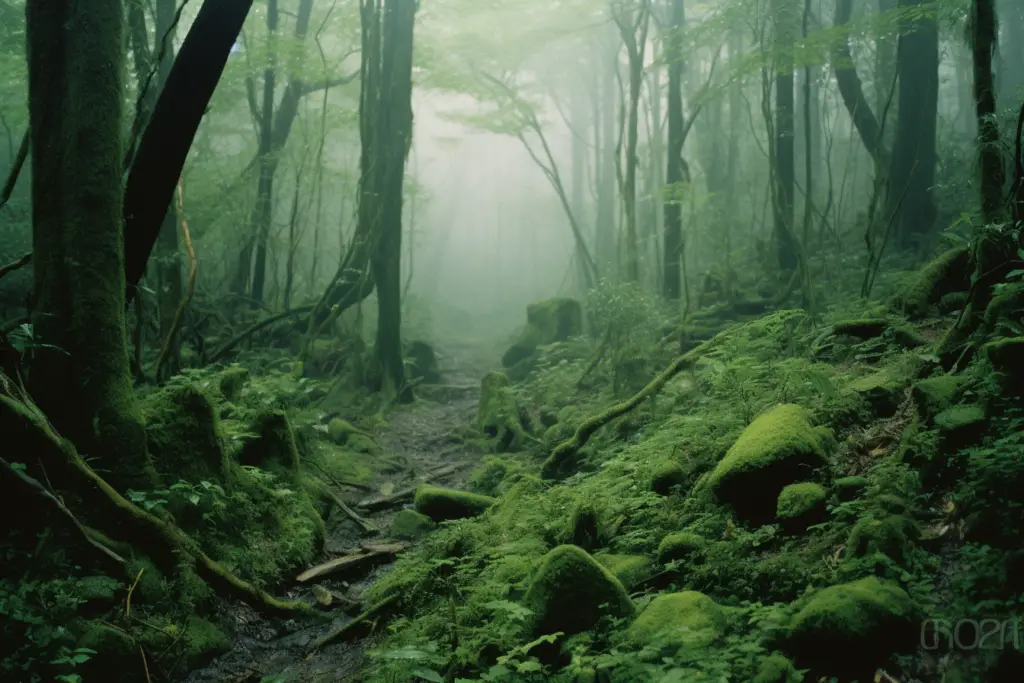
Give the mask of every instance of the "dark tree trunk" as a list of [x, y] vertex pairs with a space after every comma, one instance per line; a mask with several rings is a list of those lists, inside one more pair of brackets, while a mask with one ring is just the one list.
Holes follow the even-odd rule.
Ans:
[[37, 347], [30, 378], [32, 394], [58, 431], [89, 456], [96, 457], [111, 474], [111, 481], [120, 486], [151, 486], [155, 476], [146, 451], [146, 436], [134, 402], [125, 335], [125, 291], [121, 181], [123, 169], [122, 127], [124, 103], [122, 59], [124, 18], [122, 0], [30, 0], [26, 10], [29, 75], [29, 103], [32, 138], [33, 261], [35, 273], [35, 304], [32, 321]]
[[996, 116], [996, 101], [992, 65], [996, 42], [997, 21], [994, 0], [974, 0], [973, 45], [974, 94], [978, 126], [981, 206], [984, 220], [988, 223], [998, 223], [1003, 213], [1002, 193], [1005, 180], [1005, 172], [1000, 144], [999, 128]]
[[930, 11], [903, 22], [897, 61], [899, 84], [899, 109], [888, 191], [889, 215], [897, 214], [901, 247], [908, 248], [917, 244], [932, 231], [936, 218], [936, 209], [932, 195], [937, 160], [936, 137], [938, 94], [938, 27], [934, 18], [935, 0], [900, 0], [900, 7], [922, 8]]
[[614, 59], [610, 57], [599, 61], [603, 65], [600, 71], [600, 103], [596, 113], [600, 121], [600, 125], [595, 124], [595, 134], [600, 133], [595, 148], [595, 166], [597, 170], [597, 208], [595, 245], [596, 259], [602, 272], [609, 272], [616, 261], [616, 225], [615, 212], [616, 200], [615, 151], [615, 117], [617, 93], [614, 70]]
[[[864, 145], [870, 155], [877, 159], [881, 151], [881, 138], [880, 125], [864, 93], [861, 81], [858, 75], [850, 49], [848, 38], [844, 35], [833, 50], [832, 60], [837, 86], [845, 106]], [[853, 0], [836, 0], [834, 26], [843, 27], [848, 25], [852, 16]]]
[[798, 256], [794, 236], [795, 205], [794, 201], [795, 181], [795, 101], [794, 60], [792, 54], [795, 15], [792, 9], [792, 0], [776, 0], [776, 72], [775, 87], [776, 95], [774, 128], [775, 140], [775, 192], [773, 238], [777, 253], [778, 265], [783, 272], [792, 273], [798, 265]]
[[667, 119], [668, 135], [666, 170], [666, 182], [669, 188], [669, 196], [664, 209], [663, 281], [662, 288], [664, 297], [670, 300], [678, 300], [682, 293], [681, 273], [682, 269], [683, 248], [681, 200], [678, 191], [683, 179], [684, 116], [683, 111], [682, 86], [683, 59], [680, 36], [685, 22], [685, 0], [672, 0], [670, 8], [669, 38], [666, 42], [666, 58], [668, 62], [668, 85]]

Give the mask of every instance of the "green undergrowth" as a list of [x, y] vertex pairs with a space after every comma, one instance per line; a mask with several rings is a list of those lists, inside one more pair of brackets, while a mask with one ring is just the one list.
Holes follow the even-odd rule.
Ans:
[[[366, 681], [801, 681], [805, 671], [816, 680], [873, 680], [875, 666], [912, 667], [920, 623], [970, 614], [1010, 614], [1009, 573], [1024, 568], [1024, 554], [996, 562], [990, 538], [960, 543], [951, 531], [963, 513], [979, 531], [1005, 528], [1004, 544], [1020, 528], [1021, 520], [1019, 417], [976, 420], [1004, 400], [981, 359], [965, 371], [950, 405], [972, 419], [932, 419], [920, 408], [918, 383], [942, 376], [924, 332], [882, 306], [828, 310], [816, 326], [800, 311], [782, 311], [734, 326], [688, 371], [671, 380], [660, 393], [591, 436], [576, 473], [558, 482], [540, 479], [540, 463], [553, 446], [572, 435], [584, 419], [629, 396], [624, 386], [641, 387], [674, 357], [674, 348], [648, 344], [642, 363], [627, 364], [637, 376], [623, 382], [622, 354], [590, 369], [597, 342], [585, 350], [568, 342], [538, 349], [531, 372], [512, 388], [518, 408], [543, 444], [485, 457], [472, 478], [472, 491], [498, 498], [494, 505], [474, 518], [443, 522], [371, 589], [373, 600], [401, 593], [406, 609], [390, 624], [365, 676]], [[628, 592], [638, 615], [657, 605], [644, 622], [624, 608], [607, 610], [593, 626], [538, 629], [537, 581], [546, 582], [550, 556], [569, 543], [604, 568], [567, 572], [593, 587], [593, 600], [607, 603], [615, 591], [596, 585], [611, 580]], [[749, 473], [726, 495], [715, 469], [742, 463]], [[819, 656], [842, 643], [853, 643], [858, 656]], [[742, 503], [761, 498], [768, 502], [752, 517]], [[580, 609], [591, 609], [583, 586], [573, 594]], [[959, 652], [947, 661], [975, 661]]]

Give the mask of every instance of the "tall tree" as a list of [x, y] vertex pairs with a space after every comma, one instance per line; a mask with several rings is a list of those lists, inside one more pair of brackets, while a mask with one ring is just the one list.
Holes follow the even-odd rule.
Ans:
[[[850, 48], [848, 37], [845, 33], [833, 48], [832, 61], [837, 86], [844, 104], [865, 148], [872, 157], [877, 159], [881, 151], [881, 137], [880, 124], [865, 95]], [[836, 0], [834, 20], [834, 25], [845, 30], [851, 20], [853, 8], [853, 0]], [[879, 54], [885, 48], [879, 44]], [[879, 77], [876, 73], [876, 85]]]
[[87, 454], [99, 458], [118, 486], [145, 485], [152, 481], [153, 469], [147, 454], [145, 432], [135, 406], [126, 347], [124, 246], [122, 239], [122, 180], [124, 157], [121, 129], [124, 111], [123, 70], [123, 0], [30, 0], [26, 6], [31, 128], [34, 288], [33, 332], [38, 346], [30, 377], [33, 396], [57, 429]]
[[773, 241], [776, 248], [779, 268], [786, 273], [794, 272], [798, 264], [798, 246], [795, 241], [794, 234], [795, 202], [795, 89], [793, 48], [795, 40], [796, 14], [794, 0], [773, 0], [773, 11], [776, 70], [775, 83], [774, 160], [774, 208]]
[[682, 50], [682, 33], [685, 22], [685, 0], [671, 0], [670, 13], [666, 37], [666, 60], [668, 64], [667, 102], [668, 134], [666, 169], [666, 182], [671, 191], [664, 209], [664, 234], [663, 257], [664, 261], [662, 291], [665, 298], [678, 301], [682, 290], [681, 271], [683, 253], [682, 210], [678, 189], [684, 180], [683, 149], [685, 140], [682, 89], [683, 61]]
[[974, 78], [974, 95], [978, 128], [978, 148], [980, 171], [980, 187], [982, 215], [986, 223], [997, 223], [1002, 215], [1002, 197], [1005, 178], [1005, 172], [1000, 144], [999, 127], [996, 115], [996, 95], [993, 74], [993, 57], [996, 45], [997, 18], [994, 0], [974, 0], [972, 8], [971, 37]]

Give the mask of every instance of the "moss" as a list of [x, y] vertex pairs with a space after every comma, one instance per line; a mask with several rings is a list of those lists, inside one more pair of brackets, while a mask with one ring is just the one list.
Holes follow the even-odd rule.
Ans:
[[697, 648], [706, 647], [720, 637], [725, 630], [726, 616], [722, 608], [706, 595], [695, 590], [657, 596], [643, 611], [628, 629], [628, 638], [640, 646], [656, 642], [666, 642], [676, 647]]
[[240, 462], [245, 465], [258, 467], [290, 478], [299, 472], [300, 460], [294, 432], [286, 413], [280, 410], [271, 410], [259, 413], [253, 421], [250, 430], [257, 437], [246, 442], [239, 456]]
[[85, 663], [76, 667], [74, 671], [87, 680], [94, 678], [115, 683], [134, 683], [140, 680], [145, 680], [145, 673], [137, 644], [132, 636], [122, 629], [99, 622], [89, 622], [78, 639], [77, 647], [96, 651]]
[[906, 382], [901, 378], [895, 375], [889, 370], [883, 370], [854, 381], [849, 386], [849, 390], [861, 397], [868, 405], [874, 414], [880, 417], [890, 417], [895, 414], [899, 407]]
[[649, 559], [642, 555], [631, 555], [601, 554], [595, 558], [606, 568], [628, 589], [634, 588], [650, 577], [653, 573], [653, 568]]
[[436, 528], [436, 524], [428, 517], [415, 511], [406, 509], [398, 512], [391, 522], [390, 535], [394, 538], [406, 540], [416, 540]]
[[496, 499], [487, 496], [456, 490], [425, 486], [421, 486], [416, 492], [414, 502], [416, 511], [437, 522], [473, 517], [482, 514], [495, 503]]
[[945, 294], [968, 290], [971, 264], [970, 250], [965, 246], [946, 251], [917, 272], [914, 276], [894, 299], [895, 307], [912, 319], [919, 319], [928, 315]]
[[846, 544], [846, 558], [864, 558], [879, 553], [887, 556], [898, 563], [903, 563], [910, 543], [919, 536], [919, 530], [915, 522], [907, 516], [897, 515], [881, 516], [869, 516], [859, 519], [849, 534]]
[[934, 416], [954, 404], [963, 392], [967, 380], [960, 376], [944, 374], [921, 380], [915, 383], [912, 388], [911, 395], [919, 414], [925, 421], [930, 423]]
[[406, 350], [405, 355], [409, 362], [408, 370], [410, 379], [417, 380], [432, 384], [442, 381], [434, 348], [425, 341], [415, 340], [410, 342]]
[[825, 464], [824, 451], [821, 437], [810, 425], [806, 411], [798, 405], [782, 404], [764, 413], [746, 428], [712, 472], [709, 482], [712, 491], [718, 499], [732, 506], [737, 515], [749, 521], [766, 522], [774, 519], [778, 495], [784, 487], [807, 476], [810, 471]]
[[995, 371], [998, 379], [1004, 390], [1011, 396], [1021, 396], [1021, 387], [1024, 387], [1024, 336], [1018, 336], [991, 341], [983, 345], [982, 350], [983, 356]]
[[757, 673], [750, 683], [802, 683], [803, 677], [794, 666], [791, 660], [780, 653], [775, 652], [760, 662]]
[[834, 324], [831, 332], [836, 335], [843, 335], [855, 337], [859, 339], [868, 339], [881, 336], [889, 329], [890, 325], [889, 321], [884, 318], [867, 318], [863, 319], [857, 319], [847, 320]]
[[527, 324], [516, 341], [505, 353], [502, 358], [502, 366], [509, 369], [527, 359], [535, 353], [538, 347], [566, 340], [582, 333], [582, 308], [577, 300], [569, 298], [554, 298], [531, 304], [527, 307]]
[[653, 474], [651, 484], [651, 490], [661, 495], [669, 495], [674, 488], [684, 485], [686, 482], [686, 472], [679, 463], [673, 460], [665, 460], [658, 465]]
[[248, 382], [250, 378], [250, 374], [248, 368], [236, 365], [232, 366], [219, 373], [218, 384], [219, 389], [224, 398], [233, 402], [238, 400], [244, 387]]
[[586, 503], [580, 503], [573, 508], [568, 524], [568, 542], [585, 550], [590, 551], [600, 547], [602, 543], [602, 533], [599, 515], [593, 505]]
[[189, 619], [182, 639], [184, 643], [184, 656], [189, 669], [202, 666], [218, 655], [230, 649], [231, 641], [217, 626], [207, 620], [193, 616]]
[[524, 605], [533, 612], [530, 630], [535, 635], [562, 632], [569, 636], [592, 629], [603, 615], [618, 617], [632, 617], [636, 609], [619, 580], [584, 550], [573, 545], [561, 545], [546, 554], [524, 597]]
[[909, 595], [896, 584], [873, 576], [852, 582], [828, 587], [811, 595], [800, 607], [792, 619], [785, 638], [785, 650], [794, 656], [798, 666], [809, 666], [817, 673], [871, 680], [877, 667], [881, 666], [891, 654], [912, 650], [917, 643], [918, 631], [915, 605]]
[[977, 404], [952, 406], [935, 415], [934, 422], [939, 434], [939, 446], [943, 453], [949, 454], [979, 442], [986, 432], [988, 424], [988, 418], [983, 407]]
[[211, 400], [194, 384], [174, 384], [151, 394], [142, 402], [142, 413], [146, 423], [147, 445], [158, 470], [167, 481], [182, 479], [195, 483], [205, 480], [223, 484], [230, 483], [230, 462], [223, 448], [218, 418]]
[[789, 485], [782, 490], [777, 500], [776, 516], [786, 526], [794, 530], [801, 530], [809, 526], [820, 523], [826, 519], [826, 490], [820, 484], [807, 482]]
[[332, 418], [328, 424], [327, 429], [327, 433], [330, 440], [337, 445], [345, 445], [351, 436], [357, 434], [365, 434], [363, 431], [357, 428], [349, 422], [340, 418]]
[[840, 501], [845, 502], [851, 501], [860, 497], [867, 488], [869, 484], [869, 480], [862, 476], [850, 476], [840, 478], [833, 481], [832, 487]]
[[502, 372], [490, 372], [482, 378], [480, 397], [475, 425], [489, 440], [494, 449], [500, 451], [509, 451], [531, 440], [524, 425], [515, 396], [511, 388], [509, 378]]
[[660, 562], [665, 563], [676, 561], [684, 561], [688, 563], [697, 563], [703, 561], [707, 545], [706, 540], [700, 535], [689, 532], [676, 532], [665, 536], [660, 543], [658, 549], [658, 558]]

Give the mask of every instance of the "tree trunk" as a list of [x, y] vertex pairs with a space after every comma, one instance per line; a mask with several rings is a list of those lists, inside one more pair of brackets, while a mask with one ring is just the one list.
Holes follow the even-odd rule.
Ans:
[[900, 0], [900, 7], [922, 8], [929, 12], [903, 22], [897, 63], [899, 83], [899, 109], [889, 183], [887, 215], [896, 215], [901, 247], [908, 248], [915, 245], [931, 232], [937, 214], [931, 193], [934, 182], [937, 159], [936, 138], [938, 94], [939, 36], [934, 14], [936, 9], [934, 0]]
[[795, 179], [795, 106], [794, 61], [792, 53], [795, 19], [791, 0], [775, 0], [775, 18], [776, 70], [775, 87], [776, 95], [774, 133], [775, 137], [775, 195], [773, 237], [777, 253], [778, 265], [784, 273], [792, 273], [798, 265], [797, 247], [794, 236], [795, 205], [794, 201]]
[[595, 257], [602, 272], [609, 272], [616, 261], [616, 226], [615, 207], [616, 203], [615, 136], [617, 90], [615, 80], [615, 66], [616, 55], [599, 61], [603, 66], [600, 70], [600, 102], [597, 113], [601, 125], [595, 124], [595, 134], [601, 131], [595, 146], [595, 166], [598, 170]]
[[996, 103], [992, 64], [996, 41], [997, 20], [994, 0], [974, 0], [973, 46], [974, 94], [979, 135], [980, 189], [983, 220], [990, 224], [999, 222], [1003, 213], [1002, 193], [1005, 180], [1005, 172], [1000, 144], [999, 128], [996, 116]]
[[666, 169], [666, 182], [669, 194], [664, 210], [664, 236], [663, 257], [664, 261], [662, 291], [665, 298], [674, 301], [680, 299], [682, 292], [681, 274], [683, 241], [682, 232], [682, 211], [679, 187], [683, 180], [682, 160], [684, 140], [684, 124], [682, 90], [682, 77], [683, 65], [680, 35], [684, 25], [685, 17], [684, 0], [671, 0], [669, 26], [669, 36], [666, 42], [666, 58], [668, 62], [668, 91], [667, 114], [668, 137]]
[[[845, 106], [858, 133], [865, 147], [872, 158], [878, 159], [881, 150], [881, 139], [880, 125], [863, 91], [862, 84], [857, 72], [850, 48], [848, 38], [845, 34], [834, 48], [832, 58], [834, 72], [837, 86]], [[853, 0], [836, 0], [834, 26], [843, 27], [848, 25], [852, 17]], [[876, 94], [882, 102], [889, 89], [884, 86], [885, 96], [878, 91], [878, 78], [876, 74]], [[879, 44], [879, 55], [883, 47]]]
[[135, 406], [125, 336], [125, 267], [122, 235], [123, 113], [123, 6], [121, 0], [70, 0], [63, 2], [32, 0], [26, 10], [29, 72], [29, 103], [32, 138], [33, 255], [36, 297], [32, 323], [37, 348], [30, 375], [32, 394], [58, 431], [111, 472], [118, 486], [151, 486], [155, 475], [147, 454], [145, 432]]
[[[586, 126], [585, 101], [578, 85], [574, 84], [570, 86], [570, 99], [569, 116], [571, 124], [571, 177], [570, 198], [571, 210], [581, 227], [590, 225], [586, 218], [585, 193], [585, 177], [587, 156], [585, 132]], [[577, 243], [574, 257], [576, 264], [579, 291], [585, 292], [590, 278], [587, 264]]]

